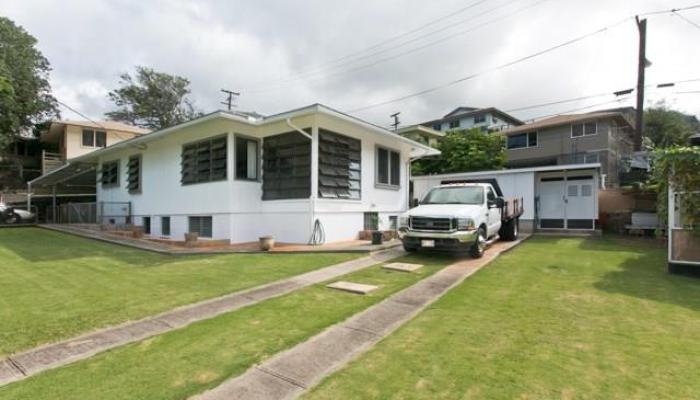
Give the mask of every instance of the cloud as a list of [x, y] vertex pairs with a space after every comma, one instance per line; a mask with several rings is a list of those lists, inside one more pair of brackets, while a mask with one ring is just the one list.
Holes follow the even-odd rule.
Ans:
[[[594, 0], [585, 2], [545, 0], [488, 0], [427, 2], [418, 0], [355, 1], [349, 2], [315, 0], [292, 2], [277, 0], [258, 1], [194, 0], [171, 1], [3, 0], [4, 14], [21, 24], [39, 40], [39, 47], [53, 64], [52, 83], [56, 96], [96, 119], [111, 108], [105, 93], [116, 87], [120, 74], [140, 64], [189, 78], [195, 104], [206, 111], [221, 108], [222, 88], [242, 91], [238, 109], [274, 113], [319, 101], [346, 111], [424, 90], [505, 63], [611, 24], [636, 13], [670, 8], [667, 0]], [[539, 103], [622, 89], [635, 85], [637, 32], [631, 20], [602, 34], [541, 56], [431, 93], [356, 113], [372, 122], [388, 126], [390, 113], [401, 111], [405, 124], [436, 118], [459, 105], [495, 106], [504, 110]], [[649, 17], [648, 55], [654, 65], [647, 70], [649, 83], [699, 78], [700, 53], [691, 50], [700, 38], [700, 30], [676, 17], [664, 15]], [[673, 89], [648, 91], [649, 102], [664, 100], [685, 112], [700, 114], [698, 96], [673, 93], [700, 89], [700, 83], [688, 83]], [[524, 119], [597, 103], [600, 98], [514, 113]], [[454, 14], [400, 39], [380, 46], [375, 44], [450, 14]], [[691, 0], [677, 0], [672, 7], [691, 6]], [[700, 22], [700, 10], [683, 14]], [[358, 61], [348, 54], [364, 57]]]

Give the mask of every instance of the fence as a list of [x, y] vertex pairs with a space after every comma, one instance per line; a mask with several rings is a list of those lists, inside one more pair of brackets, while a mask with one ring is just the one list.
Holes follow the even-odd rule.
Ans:
[[83, 202], [81, 203], [68, 203], [57, 206], [55, 210], [50, 206], [47, 211], [47, 221], [63, 224], [100, 224], [125, 225], [131, 223], [131, 206], [130, 202]]

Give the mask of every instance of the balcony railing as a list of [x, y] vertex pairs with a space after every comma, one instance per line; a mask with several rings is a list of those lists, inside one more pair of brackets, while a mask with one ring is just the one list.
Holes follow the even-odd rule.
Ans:
[[44, 151], [42, 151], [41, 167], [42, 175], [49, 173], [54, 170], [64, 165], [66, 161], [60, 153], [55, 153]]

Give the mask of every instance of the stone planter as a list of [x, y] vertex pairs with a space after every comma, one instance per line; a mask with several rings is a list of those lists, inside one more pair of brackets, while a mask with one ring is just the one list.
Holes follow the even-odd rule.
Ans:
[[264, 236], [259, 238], [260, 249], [263, 251], [269, 251], [273, 249], [274, 247], [275, 242], [273, 237], [271, 236]]
[[194, 232], [192, 233], [185, 233], [185, 246], [188, 247], [193, 247], [198, 241], [198, 233]]
[[144, 227], [140, 226], [133, 226], [131, 230], [132, 233], [132, 237], [138, 239], [142, 239], [144, 236], [145, 230], [144, 232]]

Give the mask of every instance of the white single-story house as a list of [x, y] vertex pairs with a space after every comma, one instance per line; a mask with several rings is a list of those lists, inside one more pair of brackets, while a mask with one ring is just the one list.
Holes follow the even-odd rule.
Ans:
[[413, 187], [413, 198], [419, 200], [433, 187], [442, 184], [495, 179], [506, 198], [523, 198], [524, 212], [520, 219], [520, 229], [526, 233], [537, 229], [572, 230], [595, 230], [598, 214], [598, 190], [600, 183], [600, 163], [576, 164], [486, 171], [419, 176], [412, 177]]
[[[409, 208], [409, 177], [411, 160], [439, 154], [437, 150], [377, 126], [319, 104], [314, 105], [258, 119], [221, 110], [182, 124], [143, 135], [69, 160], [70, 166], [57, 171], [57, 180], [69, 175], [71, 169], [78, 170], [92, 167], [97, 170], [97, 195], [98, 215], [104, 223], [120, 224], [129, 221], [144, 228], [153, 237], [183, 240], [186, 232], [197, 232], [200, 238], [226, 240], [235, 243], [255, 241], [262, 236], [270, 235], [280, 242], [305, 243], [323, 233], [326, 242], [355, 239], [360, 231], [373, 228], [393, 229], [397, 216]], [[34, 184], [51, 185], [50, 174]]]

